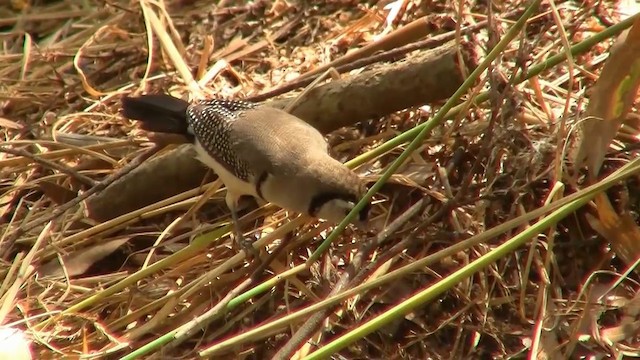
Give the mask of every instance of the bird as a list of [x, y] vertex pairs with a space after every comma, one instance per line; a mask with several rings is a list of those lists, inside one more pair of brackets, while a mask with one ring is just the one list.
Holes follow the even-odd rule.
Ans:
[[[365, 183], [361, 177], [342, 163], [330, 156], [328, 143], [318, 130], [301, 119], [282, 110], [262, 104], [239, 100], [209, 99], [190, 102], [163, 93], [135, 96], [124, 96], [121, 100], [122, 115], [126, 118], [139, 122], [141, 129], [157, 133], [178, 134], [194, 145], [198, 160], [213, 170], [226, 187], [225, 201], [231, 213], [236, 243], [255, 254], [253, 246], [247, 245], [238, 221], [238, 200], [247, 195], [254, 197], [259, 204], [272, 203], [284, 209], [334, 223], [340, 223], [367, 191]], [[371, 206], [368, 202], [353, 222], [365, 228]]]

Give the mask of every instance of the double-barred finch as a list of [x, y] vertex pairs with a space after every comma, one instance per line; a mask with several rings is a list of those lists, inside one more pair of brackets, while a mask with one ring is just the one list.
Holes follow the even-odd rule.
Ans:
[[[122, 102], [123, 116], [140, 122], [142, 129], [154, 132], [178, 134], [185, 136], [194, 145], [200, 161], [214, 170], [227, 187], [226, 202], [231, 212], [236, 232], [236, 241], [244, 241], [238, 226], [237, 207], [238, 199], [244, 195], [250, 195], [263, 202], [270, 202], [285, 209], [336, 223], [340, 221], [350, 212], [366, 191], [363, 180], [346, 166], [329, 155], [327, 142], [319, 131], [300, 119], [281, 110], [248, 102], [213, 99], [191, 103], [165, 94], [156, 94], [137, 97], [123, 97]], [[369, 205], [359, 213], [358, 222], [364, 222], [368, 217]]]

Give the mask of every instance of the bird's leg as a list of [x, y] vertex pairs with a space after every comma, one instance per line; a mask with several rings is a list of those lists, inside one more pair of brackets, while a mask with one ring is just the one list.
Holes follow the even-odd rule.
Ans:
[[249, 239], [245, 238], [240, 226], [237, 209], [238, 198], [228, 193], [225, 199], [231, 213], [233, 226], [234, 230], [234, 239], [237, 245], [242, 249], [243, 249], [248, 256], [252, 256], [258, 259], [259, 257], [259, 252], [253, 246], [253, 242]]

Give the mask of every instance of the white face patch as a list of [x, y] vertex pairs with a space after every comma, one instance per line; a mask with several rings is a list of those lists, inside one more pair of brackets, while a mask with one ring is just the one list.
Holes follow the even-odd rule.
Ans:
[[342, 199], [334, 199], [329, 201], [328, 201], [321, 206], [316, 215], [318, 218], [329, 221], [334, 223], [338, 223], [342, 221], [347, 214], [352, 210], [355, 205], [353, 202], [346, 201]]

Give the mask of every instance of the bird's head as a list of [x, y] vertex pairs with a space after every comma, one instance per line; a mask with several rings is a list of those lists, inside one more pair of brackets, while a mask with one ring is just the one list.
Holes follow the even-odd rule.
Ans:
[[[347, 214], [349, 214], [367, 191], [367, 189], [359, 178], [352, 181], [343, 182], [339, 188], [331, 191], [323, 192], [316, 194], [312, 200], [309, 213], [312, 216], [332, 222], [337, 224], [343, 220]], [[353, 222], [359, 227], [366, 227], [366, 223], [369, 217], [369, 213], [371, 206], [368, 202], [359, 212]]]

